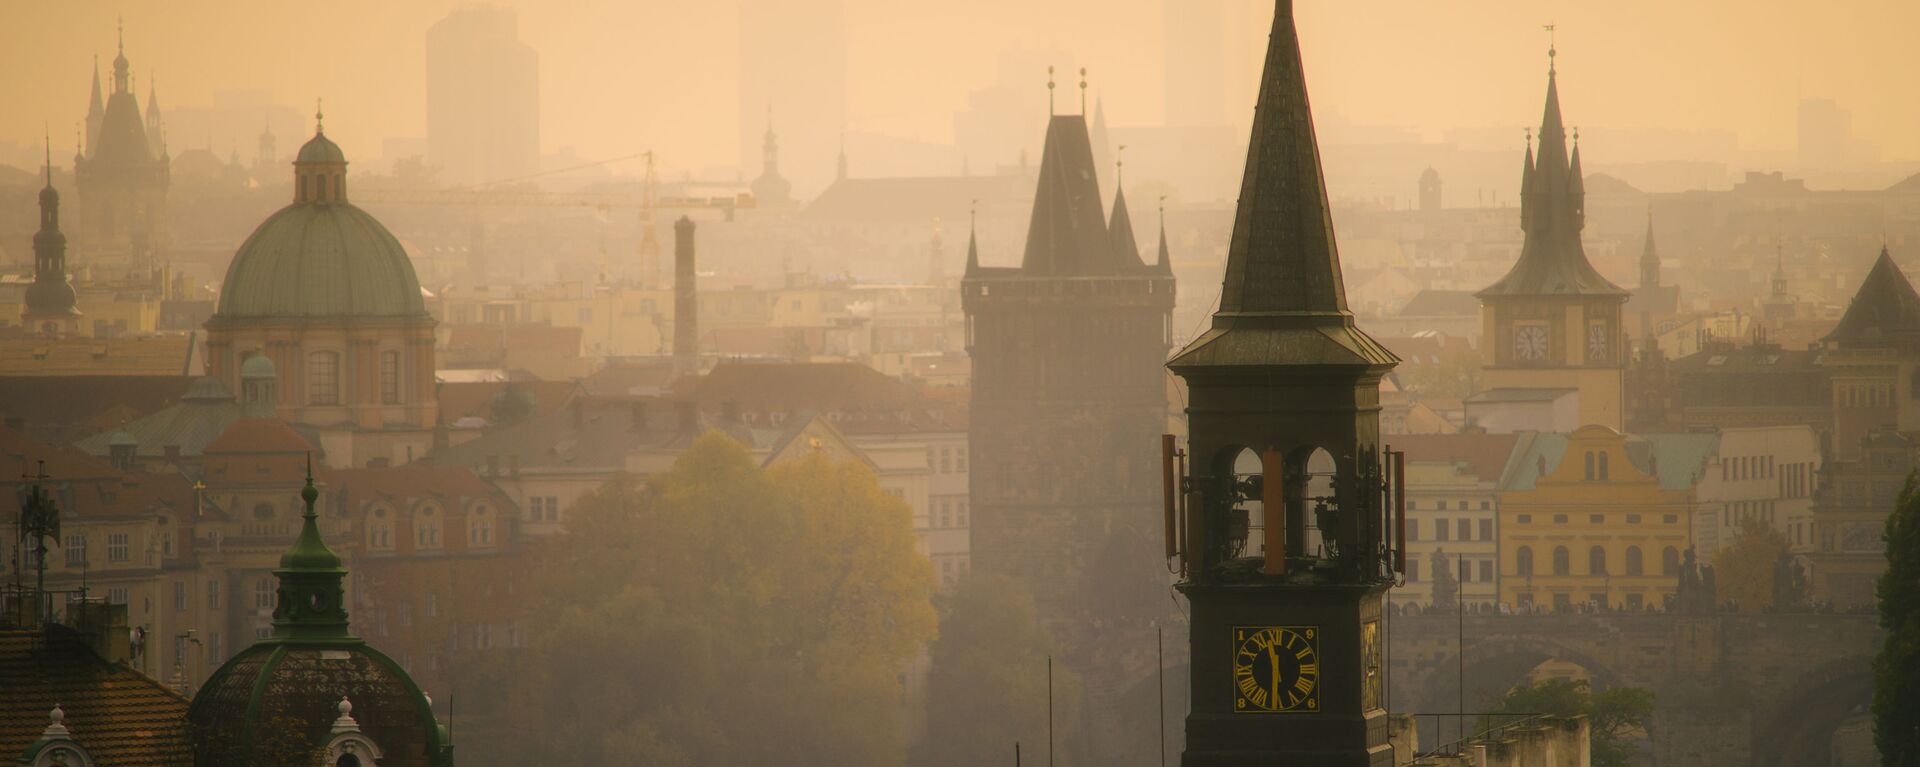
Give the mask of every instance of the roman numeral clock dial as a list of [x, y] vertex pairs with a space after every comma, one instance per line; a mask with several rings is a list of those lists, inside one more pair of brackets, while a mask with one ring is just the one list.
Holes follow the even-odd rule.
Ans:
[[1318, 633], [1315, 626], [1253, 626], [1234, 628], [1234, 656], [1233, 663], [1235, 706], [1236, 713], [1304, 713], [1319, 711], [1319, 678]]

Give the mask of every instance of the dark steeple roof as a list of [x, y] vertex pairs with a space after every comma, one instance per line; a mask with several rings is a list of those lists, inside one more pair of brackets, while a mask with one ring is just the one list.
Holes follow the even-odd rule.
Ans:
[[1580, 237], [1584, 224], [1584, 186], [1577, 142], [1570, 154], [1560, 106], [1555, 69], [1551, 65], [1537, 158], [1530, 147], [1523, 174], [1521, 219], [1526, 238], [1521, 256], [1505, 277], [1477, 294], [1482, 298], [1498, 296], [1588, 295], [1625, 297], [1627, 292], [1601, 276], [1587, 260]]
[[34, 282], [25, 293], [25, 315], [30, 318], [76, 316], [80, 314], [76, 307], [76, 294], [68, 279], [65, 260], [66, 238], [59, 228], [59, 196], [52, 183], [49, 138], [46, 162], [46, 183], [39, 194], [40, 226], [33, 239], [35, 258]]
[[1115, 256], [1103, 211], [1085, 115], [1053, 115], [1050, 120], [1043, 152], [1022, 267], [1027, 273], [1038, 276], [1082, 276], [1115, 273], [1125, 265]]
[[1643, 252], [1639, 264], [1640, 278], [1639, 287], [1643, 289], [1660, 286], [1660, 260], [1657, 252], [1651, 214], [1649, 209]]
[[1171, 274], [1170, 253], [1166, 232], [1164, 204], [1163, 200], [1159, 210], [1160, 226], [1158, 244], [1157, 260], [1155, 265], [1156, 271], [1165, 274]]
[[1291, 0], [1277, 2], [1219, 306], [1211, 329], [1178, 354], [1170, 365], [1176, 370], [1201, 366], [1358, 366], [1386, 369], [1399, 361], [1392, 353], [1355, 327], [1346, 302]]
[[1888, 344], [1892, 342], [1897, 334], [1920, 333], [1920, 296], [1884, 247], [1837, 325], [1823, 340], [1844, 346]]
[[1123, 190], [1117, 189], [1114, 205], [1108, 227], [1115, 257], [1130, 268], [1137, 268], [1143, 265], [1140, 260], [1138, 247]]

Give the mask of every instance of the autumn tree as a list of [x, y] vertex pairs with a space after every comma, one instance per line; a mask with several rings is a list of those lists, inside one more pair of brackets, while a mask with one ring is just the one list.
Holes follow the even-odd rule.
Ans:
[[1637, 763], [1638, 751], [1634, 741], [1643, 734], [1654, 709], [1654, 696], [1649, 690], [1632, 687], [1614, 687], [1595, 693], [1586, 680], [1564, 679], [1547, 679], [1534, 684], [1518, 686], [1511, 690], [1494, 711], [1501, 714], [1542, 714], [1564, 717], [1582, 715], [1588, 718], [1591, 735], [1591, 764], [1597, 767], [1625, 767]]
[[1783, 557], [1790, 557], [1789, 546], [1784, 536], [1771, 525], [1758, 522], [1745, 522], [1740, 525], [1731, 544], [1718, 550], [1713, 556], [1716, 579], [1716, 600], [1723, 604], [1731, 602], [1744, 611], [1766, 610], [1773, 606], [1780, 590], [1776, 586], [1776, 578], [1783, 575], [1779, 563]]
[[[926, 736], [914, 750], [914, 767], [958, 767], [1010, 763], [1015, 743], [1019, 743], [1033, 764], [1045, 764], [1047, 745], [1047, 661], [1053, 645], [1040, 623], [1033, 599], [1017, 582], [1004, 576], [976, 574], [966, 579], [944, 600], [940, 636], [930, 648], [931, 667], [927, 684]], [[1053, 688], [1056, 749], [1074, 739], [1066, 725], [1077, 718], [1064, 704], [1079, 699], [1078, 682], [1055, 665]]]
[[544, 748], [539, 754], [497, 755], [503, 763], [648, 764], [652, 765], [769, 764], [895, 765], [905, 758], [903, 703], [896, 675], [935, 632], [933, 569], [915, 547], [909, 507], [881, 490], [871, 469], [812, 454], [767, 472], [755, 464], [743, 446], [716, 432], [700, 437], [667, 473], [646, 480], [618, 479], [579, 501], [569, 514], [570, 530], [544, 550], [535, 593], [550, 619], [516, 678], [516, 711], [509, 721]]
[[1875, 742], [1884, 765], [1903, 767], [1920, 766], [1920, 492], [1916, 492], [1916, 479], [1910, 476], [1896, 507], [1887, 520], [1885, 531], [1887, 566], [1877, 585], [1880, 624], [1887, 632], [1881, 651], [1875, 661], [1875, 692], [1872, 704]]

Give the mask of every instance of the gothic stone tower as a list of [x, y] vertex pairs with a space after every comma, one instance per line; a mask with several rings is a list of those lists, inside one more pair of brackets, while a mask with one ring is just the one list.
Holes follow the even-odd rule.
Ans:
[[158, 129], [157, 107], [144, 119], [132, 88], [130, 64], [122, 46], [113, 62], [112, 89], [101, 106], [97, 69], [87, 123], [88, 133], [84, 153], [76, 157], [76, 183], [79, 194], [79, 226], [76, 235], [83, 252], [124, 254], [131, 259], [137, 240], [154, 247], [167, 241], [166, 204], [170, 173], [165, 147], [149, 135], [149, 126]]
[[1623, 386], [1625, 355], [1621, 322], [1623, 306], [1630, 294], [1601, 276], [1587, 260], [1580, 237], [1584, 226], [1584, 192], [1577, 136], [1570, 156], [1557, 90], [1557, 74], [1551, 65], [1537, 160], [1531, 145], [1523, 168], [1521, 222], [1525, 236], [1521, 256], [1505, 277], [1477, 294], [1483, 303], [1483, 336], [1493, 355], [1483, 371], [1486, 389], [1577, 389], [1580, 424], [1600, 424], [1616, 430], [1624, 428]]
[[1169, 551], [1181, 559], [1180, 591], [1190, 599], [1190, 707], [1182, 765], [1193, 767], [1257, 765], [1389, 765], [1391, 760], [1382, 688], [1385, 663], [1381, 622], [1383, 596], [1394, 578], [1384, 477], [1389, 464], [1380, 447], [1378, 384], [1399, 360], [1355, 326], [1345, 296], [1290, 0], [1278, 0], [1218, 311], [1209, 330], [1176, 355], [1168, 366], [1189, 385], [1190, 466], [1183, 480], [1185, 519], [1168, 509]]
[[961, 290], [973, 367], [970, 480], [973, 566], [1018, 578], [1054, 618], [1066, 618], [1086, 609], [1083, 589], [1101, 552], [1126, 549], [1126, 535], [1141, 543], [1141, 573], [1151, 574], [1156, 489], [1153, 485], [1156, 437], [1165, 430], [1167, 389], [1163, 371], [1175, 282], [1166, 264], [1143, 264], [1130, 229], [1118, 238], [1105, 220], [1085, 115], [1054, 115], [1049, 124], [1023, 261], [1020, 267], [983, 267], [972, 237]]

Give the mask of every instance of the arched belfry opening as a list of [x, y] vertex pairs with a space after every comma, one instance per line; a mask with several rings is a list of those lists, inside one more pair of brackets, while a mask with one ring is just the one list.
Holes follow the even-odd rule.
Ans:
[[[1219, 542], [1213, 557], [1221, 563], [1239, 562], [1241, 569], [1255, 568], [1270, 573], [1331, 562], [1337, 550], [1333, 543], [1341, 503], [1336, 491], [1340, 469], [1332, 453], [1318, 446], [1303, 446], [1284, 452], [1278, 449], [1229, 448], [1218, 475], [1221, 479], [1218, 495], [1227, 500], [1225, 507], [1212, 516], [1218, 529], [1213, 539]], [[1276, 552], [1284, 566], [1274, 562]]]

